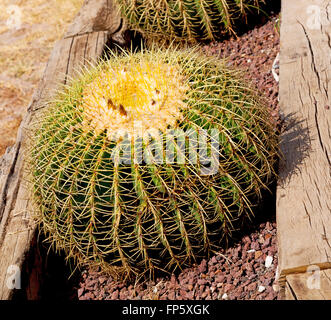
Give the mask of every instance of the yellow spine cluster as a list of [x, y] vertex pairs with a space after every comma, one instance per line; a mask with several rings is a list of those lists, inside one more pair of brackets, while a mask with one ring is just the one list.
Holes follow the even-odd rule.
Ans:
[[157, 62], [153, 63], [145, 61], [138, 63], [132, 62], [124, 66], [109, 66], [100, 72], [91, 83], [87, 85], [83, 93], [84, 125], [90, 127], [92, 126], [97, 134], [105, 130], [107, 130], [109, 140], [120, 138], [127, 134], [131, 138], [137, 138], [142, 132], [145, 137], [148, 134], [153, 136], [160, 131], [164, 132], [168, 126], [174, 127], [177, 121], [182, 118], [181, 111], [187, 106], [184, 102], [188, 87], [176, 67], [163, 63]]

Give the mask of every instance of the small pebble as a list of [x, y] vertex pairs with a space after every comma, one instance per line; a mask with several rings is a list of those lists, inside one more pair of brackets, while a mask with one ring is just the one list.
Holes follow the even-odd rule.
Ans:
[[265, 287], [261, 285], [261, 286], [258, 287], [258, 290], [261, 294], [264, 290], [265, 291], [266, 288]]
[[265, 267], [267, 268], [271, 267], [273, 261], [273, 257], [271, 256], [267, 256], [265, 262]]
[[226, 294], [225, 292], [222, 296], [223, 301], [224, 300], [227, 300], [228, 298], [227, 292]]
[[83, 295], [84, 289], [85, 288], [79, 288], [78, 291], [78, 297], [81, 297]]
[[278, 290], [280, 289], [278, 284], [276, 283], [275, 282], [272, 286], [273, 290], [276, 292], [280, 291]]

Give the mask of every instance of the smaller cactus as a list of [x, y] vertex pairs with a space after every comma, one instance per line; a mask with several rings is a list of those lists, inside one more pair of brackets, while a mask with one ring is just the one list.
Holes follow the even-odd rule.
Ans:
[[127, 19], [129, 24], [133, 29], [137, 29], [144, 34], [153, 38], [185, 40], [193, 41], [200, 40], [214, 40], [227, 33], [234, 33], [237, 25], [246, 22], [247, 12], [259, 12], [260, 6], [265, 0], [117, 0], [122, 13]]

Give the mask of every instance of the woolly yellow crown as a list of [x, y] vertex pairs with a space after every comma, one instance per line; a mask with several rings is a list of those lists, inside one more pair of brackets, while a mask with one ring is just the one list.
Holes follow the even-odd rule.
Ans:
[[125, 66], [109, 66], [100, 72], [85, 88], [83, 92], [83, 104], [85, 125], [92, 126], [97, 134], [107, 129], [107, 134], [109, 139], [116, 139], [127, 134], [131, 139], [141, 135], [146, 137], [146, 134], [155, 135], [160, 131], [164, 132], [168, 126], [175, 126], [177, 121], [181, 119], [181, 110], [186, 107], [185, 100], [187, 88], [178, 68], [162, 62], [142, 61], [138, 63], [134, 61], [129, 61]]

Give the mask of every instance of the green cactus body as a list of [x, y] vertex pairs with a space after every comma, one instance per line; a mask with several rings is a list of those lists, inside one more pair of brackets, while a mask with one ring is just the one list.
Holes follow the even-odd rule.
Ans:
[[246, 86], [235, 71], [228, 70], [222, 62], [191, 49], [151, 49], [110, 58], [82, 75], [65, 90], [43, 115], [36, 127], [31, 155], [31, 169], [34, 195], [38, 208], [38, 217], [51, 242], [81, 263], [94, 263], [114, 275], [126, 276], [158, 269], [170, 271], [187, 266], [221, 246], [223, 240], [252, 216], [252, 209], [259, 199], [261, 189], [265, 188], [273, 175], [273, 167], [277, 152], [277, 140], [266, 109], [254, 92]]
[[166, 0], [117, 0], [122, 13], [126, 17], [130, 27], [137, 29], [149, 37], [155, 37], [182, 40], [213, 40], [218, 38], [226, 33], [233, 33], [236, 26], [236, 24], [245, 22], [247, 13], [252, 11], [259, 12], [259, 5], [265, 2], [263, 0]]

